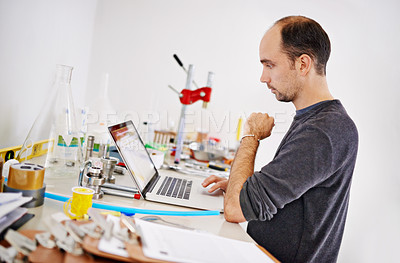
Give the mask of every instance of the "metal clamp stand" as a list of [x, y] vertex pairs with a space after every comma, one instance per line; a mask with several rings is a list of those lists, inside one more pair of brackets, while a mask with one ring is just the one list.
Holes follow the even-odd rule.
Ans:
[[113, 173], [116, 165], [118, 161], [118, 159], [113, 157], [103, 157], [102, 156], [101, 161], [103, 165], [103, 173], [105, 177], [107, 182], [110, 183], [115, 184], [115, 181], [116, 179], [114, 175], [113, 177]]
[[[185, 119], [186, 109], [187, 105], [183, 104], [182, 105], [180, 117], [178, 128], [177, 136], [176, 149], [174, 162], [175, 164], [179, 164], [181, 158], [182, 148], [183, 148], [184, 134]], [[187, 74], [186, 88], [187, 90], [191, 90], [191, 85], [193, 78], [193, 74], [194, 66], [190, 64], [189, 67]]]
[[101, 187], [105, 182], [106, 181], [104, 176], [102, 173], [102, 169], [98, 167], [90, 167], [88, 173], [83, 176], [83, 180], [86, 184], [86, 187], [93, 189], [95, 192], [93, 196], [93, 199], [98, 199], [102, 198], [104, 194], [102, 190], [101, 192]]

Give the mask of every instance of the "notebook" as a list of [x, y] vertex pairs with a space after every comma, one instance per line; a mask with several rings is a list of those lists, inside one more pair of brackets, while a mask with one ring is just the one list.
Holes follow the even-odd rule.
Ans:
[[201, 186], [204, 177], [183, 174], [169, 170], [164, 170], [158, 171], [145, 147], [141, 138], [136, 128], [131, 120], [120, 123], [108, 127], [110, 135], [114, 142], [118, 151], [139, 191], [145, 200], [158, 202], [206, 210], [214, 210], [223, 211], [223, 192], [219, 190], [211, 194], [207, 190]]

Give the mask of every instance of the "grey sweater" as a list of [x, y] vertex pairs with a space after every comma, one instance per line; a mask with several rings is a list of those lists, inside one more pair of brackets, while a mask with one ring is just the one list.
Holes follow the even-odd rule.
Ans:
[[322, 102], [304, 113], [295, 116], [292, 124], [280, 145], [273, 160], [259, 171], [247, 179], [240, 194], [240, 203], [245, 218], [249, 221], [247, 231], [252, 238], [259, 244], [264, 247], [282, 262], [336, 262], [344, 230], [349, 198], [349, 194], [352, 176], [356, 160], [358, 145], [358, 135], [356, 126], [346, 112], [339, 100]]

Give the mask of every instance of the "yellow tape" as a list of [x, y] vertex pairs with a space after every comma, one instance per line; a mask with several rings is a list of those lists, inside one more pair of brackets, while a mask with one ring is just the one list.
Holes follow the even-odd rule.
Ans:
[[92, 206], [92, 198], [95, 190], [83, 187], [72, 187], [73, 195], [71, 199], [67, 200], [64, 204], [64, 213], [72, 219], [85, 219], [86, 216], [87, 218], [87, 213], [88, 209]]

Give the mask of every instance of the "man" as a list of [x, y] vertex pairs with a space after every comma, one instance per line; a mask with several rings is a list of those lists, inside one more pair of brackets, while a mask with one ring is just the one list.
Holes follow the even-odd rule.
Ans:
[[270, 136], [275, 120], [267, 114], [254, 113], [247, 119], [244, 129], [244, 133], [233, 163], [229, 180], [212, 176], [203, 181], [203, 187], [213, 184], [209, 191], [212, 192], [219, 188], [225, 191], [224, 214], [228, 222], [240, 222], [249, 221], [247, 231], [254, 240], [264, 247], [282, 262], [336, 262], [345, 224], [352, 176], [355, 164], [358, 146], [358, 135], [356, 127], [339, 100], [335, 100], [329, 92], [326, 77], [326, 66], [330, 53], [330, 42], [327, 34], [318, 23], [311, 19], [300, 16], [293, 16], [280, 19], [265, 34], [260, 44], [259, 53], [263, 68], [261, 82], [265, 83], [279, 101], [292, 102], [297, 110], [292, 124], [277, 150], [274, 159], [259, 171], [254, 172], [254, 161], [260, 141]]

